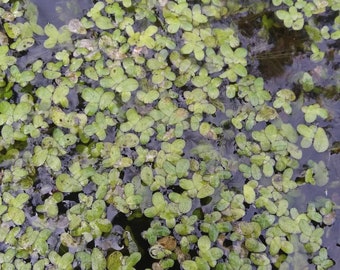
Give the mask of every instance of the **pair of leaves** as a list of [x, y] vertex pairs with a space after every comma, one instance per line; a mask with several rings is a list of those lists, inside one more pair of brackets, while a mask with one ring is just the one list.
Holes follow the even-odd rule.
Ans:
[[209, 182], [204, 181], [202, 177], [198, 174], [194, 173], [193, 177], [192, 175], [192, 180], [186, 179], [181, 179], [179, 182], [180, 187], [188, 191], [188, 195], [192, 197], [196, 197], [200, 199], [213, 195], [215, 191], [215, 189], [209, 185]]
[[316, 127], [315, 125], [309, 126], [307, 126], [303, 124], [299, 124], [297, 127], [297, 131], [303, 136], [303, 138], [301, 142], [301, 147], [306, 148], [310, 147], [313, 144], [315, 150], [320, 153], [326, 151], [329, 147], [329, 143], [327, 135], [325, 131], [322, 127]]
[[44, 165], [48, 167], [54, 171], [59, 171], [61, 168], [61, 162], [58, 156], [58, 150], [55, 148], [47, 149], [43, 148], [40, 146], [35, 146], [34, 149], [34, 154], [32, 158], [33, 165], [37, 167]]
[[30, 196], [28, 194], [24, 193], [19, 194], [15, 197], [9, 193], [4, 191], [3, 196], [3, 201], [8, 205], [7, 209], [7, 213], [3, 214], [2, 220], [5, 222], [11, 220], [17, 225], [21, 225], [25, 222], [26, 216], [23, 210], [21, 209], [23, 208], [25, 203], [29, 200]]
[[89, 178], [95, 174], [95, 170], [91, 167], [81, 168], [79, 162], [74, 162], [70, 167], [70, 173], [72, 174], [61, 174], [57, 177], [56, 181], [56, 185], [59, 191], [64, 192], [77, 192], [82, 191], [83, 187], [88, 183]]
[[55, 26], [51, 24], [47, 24], [44, 29], [45, 34], [48, 36], [48, 39], [44, 41], [44, 46], [46, 49], [50, 49], [55, 47], [56, 44], [61, 44], [69, 42], [71, 42], [71, 33], [67, 27], [68, 26], [64, 26], [62, 27], [58, 30]]
[[67, 95], [69, 94], [69, 88], [65, 85], [59, 85], [55, 88], [51, 85], [49, 85], [45, 87], [39, 87], [36, 92], [37, 96], [41, 99], [40, 104], [42, 110], [47, 109], [51, 106], [51, 102], [52, 100], [54, 104], [59, 104], [65, 108], [67, 108], [69, 105], [68, 99]]
[[115, 96], [116, 95], [112, 92], [104, 92], [103, 88], [98, 87], [94, 89], [90, 88], [87, 88], [83, 89], [82, 93], [82, 97], [85, 101], [89, 102], [88, 103], [85, 108], [84, 112], [89, 116], [91, 116], [95, 114], [98, 110], [98, 109], [103, 110], [107, 108], [112, 110], [114, 108], [114, 104], [113, 100]]
[[0, 104], [0, 125], [6, 124], [10, 125], [15, 122], [20, 121], [18, 120], [24, 121], [26, 120], [28, 115], [31, 110], [31, 104], [27, 102], [21, 102], [16, 105], [17, 104], [10, 104], [9, 102], [5, 101], [1, 101]]

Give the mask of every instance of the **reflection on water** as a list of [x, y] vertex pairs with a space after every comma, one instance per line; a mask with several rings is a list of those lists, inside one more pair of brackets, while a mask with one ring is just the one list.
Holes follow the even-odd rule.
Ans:
[[[296, 57], [307, 57], [306, 46], [307, 34], [304, 30], [296, 31], [288, 29], [275, 19], [274, 13], [269, 11], [254, 15], [248, 15], [239, 20], [238, 25], [241, 35], [241, 39], [243, 42], [243, 46], [247, 47], [249, 51], [249, 55], [251, 63], [251, 72], [256, 75], [261, 76], [266, 79], [274, 77], [282, 76], [285, 71], [285, 67], [292, 64]], [[266, 21], [270, 21], [271, 25], [269, 28], [264, 26], [264, 17]]]
[[77, 18], [81, 18], [87, 11], [89, 9], [93, 6], [93, 1], [89, 0], [79, 0], [75, 1], [61, 0], [56, 1], [36, 0], [31, 0], [38, 8], [39, 15], [38, 20], [39, 25], [44, 26], [49, 23], [50, 23], [58, 27], [68, 23], [72, 19]]
[[[332, 151], [320, 155], [309, 149], [303, 149], [303, 158], [299, 161], [300, 165], [307, 164], [309, 158], [316, 161], [323, 160], [326, 164], [329, 175], [329, 183], [323, 187], [308, 185], [301, 186], [298, 190], [291, 191], [287, 198], [290, 202], [290, 206], [305, 211], [309, 202], [314, 202], [318, 199], [330, 198], [340, 207], [340, 108], [339, 104], [340, 96], [340, 78], [339, 74], [340, 56], [336, 48], [339, 48], [339, 41], [325, 41], [320, 45], [326, 53], [323, 60], [317, 63], [310, 61], [310, 52], [306, 49], [307, 33], [303, 31], [291, 31], [279, 26], [273, 28], [264, 35], [260, 17], [265, 16], [272, 18], [273, 13], [244, 16], [238, 24], [241, 34], [241, 39], [244, 45], [248, 46], [252, 73], [265, 78], [266, 88], [273, 93], [282, 88], [290, 88], [300, 95], [301, 91], [298, 80], [303, 72], [309, 72], [313, 77], [315, 88], [312, 93], [304, 96], [312, 103], [316, 102], [329, 111], [330, 118], [325, 121], [319, 121], [317, 124], [326, 128], [329, 138]], [[335, 262], [338, 268], [340, 261], [339, 255], [340, 249], [340, 220], [336, 219], [333, 225], [325, 228], [325, 235], [323, 239], [323, 246], [327, 247], [329, 255]], [[283, 121], [288, 121], [294, 125], [303, 122], [303, 115], [300, 109], [293, 111], [293, 117], [288, 117]], [[322, 19], [332, 22], [331, 14]], [[340, 213], [340, 209], [335, 212], [337, 217]]]

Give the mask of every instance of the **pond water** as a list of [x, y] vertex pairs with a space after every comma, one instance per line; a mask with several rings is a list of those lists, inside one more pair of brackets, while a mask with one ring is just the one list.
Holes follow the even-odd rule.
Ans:
[[[295, 128], [305, 120], [301, 107], [319, 103], [320, 107], [327, 109], [329, 115], [325, 120], [318, 117], [316, 127], [325, 129], [329, 142], [327, 151], [316, 151], [313, 147], [301, 148], [301, 157], [293, 168], [292, 181], [300, 184], [287, 192], [280, 192], [283, 200], [290, 204], [284, 215], [289, 215], [289, 209], [296, 208], [302, 214], [311, 202], [320, 208], [328, 198], [334, 202], [333, 214], [335, 221], [327, 224], [313, 220], [309, 224], [324, 230], [321, 247], [326, 247], [329, 257], [335, 264], [329, 269], [337, 269], [340, 264], [340, 222], [338, 219], [340, 205], [340, 165], [339, 40], [325, 39], [317, 45], [326, 53], [321, 61], [312, 61], [310, 47], [313, 42], [305, 30], [293, 30], [286, 27], [274, 15], [279, 8], [265, 2], [232, 1], [227, 5], [229, 11], [218, 20], [211, 15], [210, 21], [203, 23], [196, 22], [190, 31], [184, 20], [177, 33], [166, 28], [166, 10], [180, 14], [173, 3], [185, 3], [186, 1], [139, 1], [134, 5], [130, 1], [105, 1], [115, 11], [105, 10], [115, 24], [106, 33], [106, 23], [109, 23], [94, 11], [91, 16], [87, 11], [102, 2], [84, 0], [71, 3], [70, 1], [47, 2], [42, 0], [32, 0], [38, 11], [37, 23], [46, 29], [51, 24], [58, 28], [69, 23], [70, 20], [91, 17], [96, 22], [92, 27], [88, 19], [82, 23], [88, 23], [86, 35], [74, 34], [70, 43], [57, 41], [51, 49], [46, 49], [48, 35], [34, 35], [35, 45], [22, 52], [12, 52], [17, 58], [17, 66], [22, 70], [31, 68], [38, 59], [45, 63], [62, 63], [59, 67], [46, 64], [41, 67], [63, 75], [45, 75], [37, 67], [35, 79], [21, 85], [16, 80], [13, 83], [13, 93], [8, 99], [12, 103], [20, 103], [21, 97], [30, 94], [37, 114], [47, 121], [36, 125], [40, 129], [40, 136], [32, 136], [22, 142], [2, 143], [1, 172], [12, 171], [15, 163], [9, 157], [8, 150], [19, 149], [17, 156], [27, 167], [30, 162], [24, 159], [24, 152], [30, 152], [28, 159], [37, 159], [37, 146], [55, 143], [43, 141], [47, 138], [57, 138], [55, 131], [57, 128], [64, 136], [70, 135], [67, 140], [76, 140], [70, 143], [58, 140], [59, 146], [48, 150], [48, 155], [60, 157], [60, 169], [52, 169], [58, 161], [47, 161], [47, 158], [33, 166], [33, 178], [25, 191], [20, 183], [2, 182], [0, 191], [16, 195], [23, 192], [31, 196], [24, 208], [27, 220], [24, 223], [3, 219], [2, 230], [23, 227], [18, 235], [21, 237], [29, 225], [35, 228], [55, 228], [48, 240], [48, 248], [60, 254], [78, 254], [72, 265], [76, 269], [88, 269], [88, 260], [96, 261], [94, 258], [80, 259], [98, 247], [103, 257], [112, 254], [128, 257], [135, 252], [141, 253], [141, 258], [134, 268], [143, 269], [194, 269], [181, 263], [201, 256], [202, 248], [194, 241], [180, 251], [170, 251], [171, 255], [156, 259], [149, 254], [153, 232], [158, 240], [170, 234], [163, 228], [154, 229], [151, 224], [159, 222], [164, 227], [172, 222], [181, 225], [187, 216], [198, 216], [197, 222], [193, 225], [192, 238], [206, 239], [202, 235], [209, 235], [212, 238], [213, 231], [204, 230], [206, 215], [217, 209], [221, 196], [218, 189], [227, 189], [242, 195], [244, 186], [253, 180], [255, 174], [246, 177], [239, 164], [250, 164], [251, 156], [241, 154], [239, 145], [234, 140], [241, 133], [251, 141], [253, 132], [263, 130], [271, 124], [289, 123]], [[210, 103], [219, 108], [213, 113], [196, 114], [189, 110], [187, 93], [198, 87], [190, 80], [182, 86], [170, 79], [173, 74], [157, 75], [165, 76], [164, 83], [153, 84], [155, 69], [147, 61], [159, 57], [160, 52], [153, 47], [153, 34], [143, 40], [131, 32], [144, 31], [150, 25], [158, 27], [157, 32], [175, 42], [163, 50], [180, 51], [183, 44], [191, 40], [183, 40], [184, 32], [192, 32], [201, 25], [235, 29], [235, 35], [241, 45], [232, 47], [247, 48], [247, 73], [264, 79], [264, 87], [272, 97], [264, 103], [273, 106], [274, 97], [281, 89], [290, 89], [297, 98], [292, 102], [292, 113], [286, 113], [284, 110], [278, 109], [278, 117], [257, 122], [249, 129], [245, 128], [246, 118], [243, 118], [243, 126], [237, 128], [233, 121], [243, 110], [249, 114], [255, 107], [247, 97], [229, 98], [224, 89], [243, 80], [242, 70], [236, 76], [235, 82], [227, 76], [218, 84], [219, 98], [203, 98], [203, 103]], [[173, 167], [178, 178], [191, 178], [200, 173], [219, 178], [219, 171], [228, 171], [216, 190], [208, 196], [199, 198], [192, 195], [191, 209], [168, 220], [159, 212], [153, 218], [143, 213], [154, 206], [151, 199], [156, 192], [163, 194], [170, 206], [170, 194], [188, 194], [176, 178], [173, 184], [160, 184], [160, 187], [150, 190], [140, 168], [153, 168], [155, 177], [171, 182]], [[124, 96], [124, 90], [115, 90], [115, 97], [103, 108], [103, 117], [96, 121], [99, 114], [88, 113], [88, 110], [96, 111], [101, 104], [90, 108], [91, 98], [96, 99], [95, 92], [90, 98], [84, 97], [86, 89], [104, 88], [105, 90], [119, 88], [114, 82], [113, 86], [104, 86], [104, 81], [95, 77], [101, 76], [108, 80], [108, 71], [97, 67], [101, 65], [95, 49], [92, 55], [89, 43], [81, 49], [75, 41], [88, 41], [110, 36], [117, 27], [131, 44], [128, 50], [121, 49], [125, 43], [124, 38], [115, 40], [115, 45], [107, 44], [109, 54], [104, 45], [97, 51], [104, 55], [105, 64], [111, 69], [122, 65], [127, 75], [123, 80], [134, 79], [141, 85], [148, 85], [139, 93], [134, 90]], [[167, 124], [169, 120], [146, 122], [150, 134], [133, 129], [144, 116], [156, 115], [153, 109], [161, 107], [159, 99], [172, 100], [174, 108], [188, 109], [186, 113], [202, 118], [197, 121], [207, 123], [209, 131], [204, 133], [203, 128], [194, 129], [193, 124], [185, 118], [179, 122], [172, 120], [175, 124]], [[253, 203], [242, 202], [245, 205], [245, 214], [236, 220], [230, 220], [234, 229], [221, 234], [212, 245], [217, 246], [224, 252], [218, 259], [219, 269], [225, 269], [221, 265], [227, 261], [230, 250], [243, 249], [242, 236], [233, 242], [231, 238], [238, 237], [236, 228], [241, 222], [252, 222], [254, 215], [265, 212]], [[287, 257], [292, 268], [298, 257], [306, 262], [301, 264], [305, 269], [316, 269], [313, 259], [318, 254], [318, 249], [310, 254], [300, 248], [296, 255], [280, 251], [270, 264], [276, 270], [276, 261]], [[59, 107], [64, 113], [56, 121], [48, 103], [42, 105], [43, 96], [37, 89], [52, 85], [51, 97], [54, 108]], [[127, 132], [148, 137], [145, 144], [125, 142], [125, 146], [116, 149], [111, 146]], [[191, 77], [198, 76], [200, 68], [207, 67], [208, 58], [198, 59], [195, 52], [180, 56], [197, 69]], [[325, 164], [326, 176], [321, 174], [320, 179], [327, 179], [323, 184], [313, 185], [304, 182], [308, 168], [314, 168], [313, 176], [324, 168], [315, 164]], [[318, 16], [315, 22], [331, 29], [338, 12], [330, 9]], [[98, 218], [102, 223], [95, 228], [89, 216], [96, 211], [91, 201], [100, 198], [106, 207]], [[184, 76], [181, 69], [186, 70], [185, 66], [178, 68], [170, 57], [161, 58], [158, 71], [168, 67], [178, 76]], [[66, 188], [55, 184], [60, 174], [68, 175], [72, 171], [72, 178], [85, 182], [81, 188], [70, 189], [71, 185], [78, 185], [65, 177]], [[164, 150], [164, 142], [185, 139], [184, 150]], [[88, 182], [80, 169], [90, 167], [87, 174], [94, 179], [95, 172], [110, 180], [105, 185], [98, 184], [102, 178]], [[300, 80], [307, 73], [313, 75], [313, 91], [306, 91]], [[260, 187], [272, 186], [272, 177], [261, 174], [258, 180], [257, 196], [260, 192]], [[135, 108], [141, 117], [127, 128], [129, 117], [124, 116], [127, 110]], [[57, 86], [63, 84], [63, 78], [69, 88], [65, 99], [54, 96]], [[144, 198], [136, 204], [125, 189], [131, 183], [134, 185], [132, 195], [143, 194]], [[174, 229], [175, 225], [168, 227], [178, 242], [190, 241]], [[150, 102], [139, 98], [142, 94], [159, 91], [158, 96]], [[158, 174], [158, 163], [169, 155], [168, 167]], [[190, 173], [180, 171], [180, 163], [190, 159]], [[0, 244], [2, 254], [16, 244], [6, 240], [6, 243]], [[143, 165], [136, 165], [142, 150], [148, 153]], [[200, 1], [187, 1], [191, 9], [194, 5], [198, 16]], [[121, 156], [112, 165], [105, 167], [118, 150]], [[35, 263], [44, 256], [29, 257], [23, 252], [22, 257]], [[72, 61], [73, 71], [67, 59], [84, 58], [85, 60], [78, 65]], [[108, 231], [97, 230], [106, 226], [106, 218], [114, 226]], [[266, 228], [258, 238], [260, 243], [266, 244]], [[219, 78], [224, 70], [208, 73], [211, 78]], [[274, 161], [279, 154], [268, 151], [264, 153]], [[252, 258], [251, 268], [255, 268], [253, 255], [243, 254], [244, 260]], [[87, 114], [87, 125], [81, 126], [82, 114]], [[56, 207], [57, 215], [49, 214], [48, 207]], [[166, 267], [166, 260], [175, 258], [172, 267]], [[49, 255], [50, 264], [58, 265], [57, 259]], [[282, 235], [281, 238], [293, 242], [294, 236]], [[70, 166], [79, 161], [79, 168], [72, 170]], [[7, 70], [5, 81], [8, 82], [12, 73]], [[301, 134], [295, 145], [303, 144]], [[12, 4], [1, 2], [5, 10]], [[281, 175], [283, 170], [275, 169], [275, 174]], [[120, 201], [129, 197], [129, 205]], [[74, 222], [80, 229], [68, 227]], [[69, 113], [79, 114], [68, 120]], [[124, 60], [132, 55], [133, 63]], [[136, 19], [137, 24], [122, 17]], [[217, 264], [212, 261], [209, 264], [212, 269]], [[267, 21], [275, 26], [265, 27]], [[214, 48], [215, 53], [219, 52], [219, 45]], [[202, 1], [202, 7], [211, 1]], [[71, 127], [62, 121], [71, 121]], [[60, 240], [61, 235], [71, 238]], [[127, 30], [129, 25], [133, 25], [133, 30]], [[41, 210], [41, 205], [47, 205], [45, 210]], [[113, 49], [116, 57], [110, 57]], [[146, 74], [138, 69], [140, 65]], [[171, 82], [171, 88], [164, 85]], [[62, 51], [69, 56], [61, 56]], [[1, 139], [5, 141], [3, 130]], [[262, 254], [263, 252], [253, 252], [252, 254]], [[56, 199], [60, 192], [61, 200]], [[84, 129], [86, 134], [76, 128]], [[159, 152], [167, 153], [162, 157]], [[1, 92], [7, 87], [1, 86]], [[157, 157], [153, 157], [154, 149]]]
[[[339, 101], [340, 97], [339, 92], [339, 79], [336, 71], [340, 62], [340, 57], [338, 52], [339, 46], [339, 42], [326, 42], [322, 45], [328, 48], [328, 57], [321, 62], [317, 63], [312, 62], [305, 51], [301, 47], [305, 38], [305, 33], [293, 33], [290, 31], [285, 30], [275, 34], [268, 49], [262, 49], [254, 55], [255, 61], [255, 68], [257, 68], [260, 76], [266, 78], [266, 86], [273, 92], [285, 88], [292, 89], [296, 88], [296, 75], [302, 72], [313, 71], [317, 78], [319, 69], [327, 69], [329, 72], [329, 76], [318, 79], [319, 90], [317, 95], [310, 96], [309, 102], [317, 100], [323, 104], [329, 111], [331, 115], [331, 120], [323, 123], [327, 128], [332, 144], [335, 148], [340, 139], [339, 124]], [[299, 188], [299, 192], [295, 194], [291, 194], [291, 199], [292, 206], [302, 209], [306, 207], [308, 203], [316, 198], [330, 198], [338, 204], [340, 191], [339, 172], [338, 163], [339, 165], [340, 157], [336, 150], [332, 152], [319, 155], [312, 151], [304, 150], [303, 157], [299, 164], [306, 164], [311, 157], [315, 160], [323, 160], [327, 167], [330, 180], [327, 185], [322, 188], [308, 185]], [[325, 229], [325, 237], [323, 242], [327, 248], [331, 257], [336, 263], [334, 270], [340, 264], [340, 260], [337, 255], [340, 249], [338, 233], [340, 226], [338, 218], [333, 225]], [[300, 112], [296, 111], [293, 119], [289, 117], [289, 121], [295, 124], [299, 123], [303, 116]], [[251, 19], [250, 23], [243, 26], [248, 30], [254, 28], [250, 25], [255, 23]], [[324, 20], [330, 19], [333, 15], [329, 14], [329, 18], [325, 13]]]

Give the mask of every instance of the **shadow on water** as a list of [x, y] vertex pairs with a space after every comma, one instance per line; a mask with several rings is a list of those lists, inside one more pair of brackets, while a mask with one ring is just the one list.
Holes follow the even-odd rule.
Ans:
[[[148, 252], [149, 245], [147, 241], [142, 236], [142, 232], [147, 230], [150, 226], [151, 219], [145, 217], [144, 215], [133, 217], [135, 215], [132, 215], [129, 217], [122, 213], [119, 213], [113, 218], [112, 223], [114, 226], [118, 225], [122, 228], [130, 233], [133, 240], [137, 244], [138, 250], [142, 256], [140, 261], [136, 264], [136, 269], [143, 269], [147, 267], [151, 267], [151, 265], [155, 260], [151, 258]], [[127, 248], [121, 250], [123, 255], [129, 255], [129, 252]], [[108, 255], [111, 253], [109, 249]]]

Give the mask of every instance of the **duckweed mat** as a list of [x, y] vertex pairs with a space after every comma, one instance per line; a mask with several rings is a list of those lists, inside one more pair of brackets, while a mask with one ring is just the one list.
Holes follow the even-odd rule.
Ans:
[[339, 40], [340, 34], [340, 3], [336, 0], [274, 0], [270, 1], [212, 0], [193, 1], [187, 0], [128, 0], [84, 1], [0, 0], [0, 269], [91, 269], [95, 270], [170, 269], [198, 270], [303, 269], [335, 269], [339, 266], [340, 224], [337, 218], [340, 202]]

